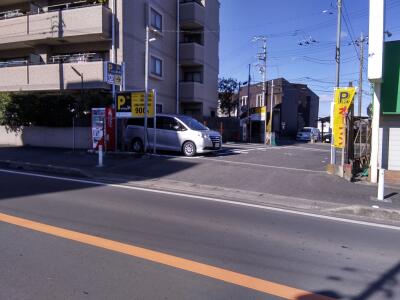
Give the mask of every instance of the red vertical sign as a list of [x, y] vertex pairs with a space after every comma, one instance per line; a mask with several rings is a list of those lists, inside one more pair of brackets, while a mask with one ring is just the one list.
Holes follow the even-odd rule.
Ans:
[[115, 113], [115, 109], [108, 107], [107, 106], [105, 115], [106, 123], [106, 127], [105, 125], [106, 131], [106, 150], [109, 151], [115, 151], [115, 130], [116, 122]]

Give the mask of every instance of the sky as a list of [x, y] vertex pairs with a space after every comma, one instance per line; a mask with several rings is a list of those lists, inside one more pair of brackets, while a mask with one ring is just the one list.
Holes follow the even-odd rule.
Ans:
[[[248, 65], [251, 64], [252, 82], [261, 82], [262, 78], [258, 70], [256, 54], [260, 51], [260, 43], [252, 42], [254, 36], [265, 35], [267, 39], [267, 80], [282, 77], [292, 82], [307, 84], [320, 98], [320, 117], [329, 115], [336, 75], [335, 51], [337, 24], [337, 13], [336, 0], [281, 0], [277, 1], [269, 0], [220, 0], [221, 5], [220, 14], [220, 77], [231, 77], [243, 82], [248, 80]], [[368, 32], [369, 0], [343, 0], [342, 43], [340, 81], [342, 86], [347, 86], [351, 80], [354, 86], [358, 86], [359, 76], [359, 60], [354, 41], [360, 38], [362, 32], [367, 36]], [[400, 40], [400, 0], [386, 0], [386, 29], [393, 35], [385, 40]], [[371, 90], [367, 77], [368, 44], [364, 52], [363, 99], [362, 112], [366, 115], [366, 108], [371, 100]], [[355, 112], [359, 109], [356, 101]], [[309, 44], [305, 45], [308, 40]]]

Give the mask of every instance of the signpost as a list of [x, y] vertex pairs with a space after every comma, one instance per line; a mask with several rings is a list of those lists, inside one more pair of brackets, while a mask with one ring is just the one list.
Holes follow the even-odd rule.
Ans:
[[120, 65], [109, 62], [104, 62], [104, 73], [103, 71], [104, 76], [103, 81], [109, 84], [116, 85], [122, 85], [123, 67]]
[[263, 107], [255, 107], [250, 109], [250, 117], [252, 121], [265, 121], [266, 119], [266, 112], [267, 110], [266, 106], [261, 106]]
[[[132, 92], [124, 92], [118, 93], [117, 98], [117, 118], [145, 118], [144, 110], [145, 112], [145, 95], [144, 91], [134, 91]], [[147, 117], [153, 117], [155, 113], [155, 91], [151, 90], [149, 93], [148, 104], [148, 108]]]
[[[145, 118], [145, 124], [148, 117], [154, 118], [154, 131], [153, 152], [156, 153], [156, 91], [151, 89], [148, 93], [147, 112], [145, 114], [146, 103], [145, 98], [146, 96], [144, 91], [121, 92], [117, 94], [116, 118]], [[143, 140], [147, 142], [147, 127], [145, 126], [145, 135]], [[147, 143], [145, 143], [144, 148], [147, 149]]]
[[353, 101], [356, 91], [355, 87], [347, 87], [345, 88], [335, 88], [334, 109], [334, 124], [333, 129], [334, 143], [334, 147], [342, 149], [341, 160], [341, 168], [342, 177], [344, 177], [345, 146], [346, 145], [347, 125], [347, 116], [349, 112], [349, 109]]
[[111, 151], [115, 150], [115, 136], [114, 136], [116, 121], [115, 123], [115, 118], [114, 109], [110, 107], [105, 108], [92, 108], [92, 146], [94, 150], [98, 150], [101, 145], [105, 151]]
[[348, 87], [346, 88], [335, 88], [334, 119], [333, 123], [334, 125], [333, 129], [335, 138], [334, 142], [334, 146], [337, 148], [344, 149], [345, 145], [346, 131], [346, 122], [345, 120], [349, 111], [350, 106], [352, 103], [356, 90], [354, 87]]

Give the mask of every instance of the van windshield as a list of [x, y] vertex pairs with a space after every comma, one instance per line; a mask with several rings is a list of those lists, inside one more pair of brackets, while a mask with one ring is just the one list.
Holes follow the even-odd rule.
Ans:
[[185, 116], [179, 116], [179, 119], [187, 126], [191, 129], [194, 130], [204, 131], [209, 130], [208, 128], [193, 118]]

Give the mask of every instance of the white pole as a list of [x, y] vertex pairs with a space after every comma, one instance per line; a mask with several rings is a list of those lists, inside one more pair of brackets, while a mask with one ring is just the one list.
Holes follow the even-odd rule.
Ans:
[[381, 87], [381, 83], [375, 83], [374, 86], [373, 109], [372, 127], [371, 142], [371, 156], [370, 167], [371, 173], [370, 175], [372, 183], [377, 183], [378, 178], [379, 156], [379, 135], [380, 113], [380, 101]]
[[377, 200], [382, 201], [384, 201], [384, 179], [385, 169], [379, 169], [379, 176], [378, 189], [378, 193]]
[[98, 167], [103, 167], [103, 146], [101, 145], [99, 145], [98, 154]]
[[[266, 106], [266, 100], [265, 96], [266, 92], [266, 77], [267, 59], [267, 48], [266, 41], [264, 38], [263, 43], [263, 60], [264, 64], [263, 75], [263, 85], [262, 87], [263, 91], [262, 98], [262, 102], [263, 102], [261, 106]], [[267, 128], [266, 115], [265, 117], [264, 126], [265, 126], [263, 134], [264, 142], [265, 145], [266, 143], [266, 126]]]
[[123, 61], [121, 65], [122, 71], [122, 85], [121, 90], [124, 91], [126, 90], [126, 74], [125, 76], [126, 68], [126, 63], [124, 62]]
[[[337, 0], [338, 11], [337, 26], [336, 47], [336, 87], [338, 88], [340, 85], [340, 69], [341, 47], [341, 33], [342, 11], [342, 0]], [[331, 138], [331, 164], [336, 164], [336, 149], [334, 146], [334, 141], [335, 137], [332, 129]], [[331, 117], [331, 123], [333, 119], [333, 114]]]
[[145, 101], [144, 114], [144, 151], [146, 154], [147, 148], [147, 134], [148, 124], [147, 120], [148, 116], [147, 112], [148, 108], [148, 82], [149, 62], [149, 28], [148, 24], [146, 24], [146, 28], [145, 47], [145, 76], [144, 81], [145, 79], [144, 88]]
[[274, 89], [274, 80], [272, 80], [271, 89], [270, 106], [270, 119], [269, 136], [269, 144], [272, 145], [273, 145], [272, 127], [273, 123], [273, 107]]

